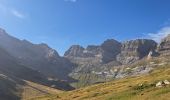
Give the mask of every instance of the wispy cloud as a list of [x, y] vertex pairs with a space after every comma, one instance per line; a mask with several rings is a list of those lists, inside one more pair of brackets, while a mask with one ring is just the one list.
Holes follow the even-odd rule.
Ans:
[[4, 15], [13, 16], [17, 18], [22, 19], [26, 18], [26, 15], [20, 11], [12, 7], [10, 7], [0, 2], [0, 13]]
[[162, 28], [162, 29], [155, 33], [148, 33], [147, 36], [148, 37], [158, 42], [159, 42], [169, 34], [170, 34], [170, 26], [169, 26]]
[[19, 18], [22, 19], [26, 17], [24, 14], [14, 9], [12, 9], [11, 12], [11, 14], [15, 15], [14, 16]]
[[73, 2], [73, 3], [78, 1], [76, 0], [65, 0], [63, 1], [69, 2]]

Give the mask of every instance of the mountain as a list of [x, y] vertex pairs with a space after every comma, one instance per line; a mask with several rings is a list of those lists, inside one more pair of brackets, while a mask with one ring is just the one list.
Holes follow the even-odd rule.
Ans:
[[157, 43], [155, 41], [146, 39], [139, 39], [135, 40], [132, 40], [122, 43], [121, 52], [117, 57], [117, 60], [123, 64], [126, 64], [133, 63], [138, 60], [141, 59], [149, 54], [149, 52], [155, 50], [157, 46]]
[[113, 39], [109, 39], [105, 41], [104, 40], [104, 44], [103, 42], [100, 46], [90, 45], [86, 47], [88, 48], [83, 48], [82, 46], [76, 45], [71, 46], [70, 49], [65, 52], [64, 56], [67, 58], [72, 59], [76, 59], [80, 58], [89, 59], [94, 58], [98, 60], [98, 62], [105, 63], [107, 63], [116, 59], [116, 55], [120, 52], [121, 45], [122, 44], [117, 41]]
[[86, 47], [88, 48], [83, 48], [82, 46], [76, 45], [71, 46], [66, 52], [65, 51], [64, 57], [70, 60], [71, 62], [76, 64], [78, 66], [68, 75], [73, 78], [79, 81], [76, 83], [72, 86], [76, 87], [80, 87], [86, 85], [93, 84], [100, 81], [106, 81], [105, 75], [98, 75], [95, 73], [99, 72], [109, 70], [110, 70], [109, 65], [110, 67], [112, 66], [119, 65], [119, 62], [116, 61], [116, 56], [120, 53], [121, 47], [121, 43], [113, 39], [109, 39], [105, 41], [100, 45], [90, 45]]
[[61, 80], [49, 80], [49, 78], [41, 73], [37, 71], [23, 65], [17, 62], [17, 60], [7, 52], [4, 49], [0, 48], [0, 92], [0, 100], [18, 100], [22, 97], [21, 96], [23, 89], [24, 86], [28, 86], [27, 85], [25, 81], [33, 82], [38, 84], [41, 85], [47, 86], [49, 87], [54, 86], [52, 87], [58, 89], [63, 90], [69, 90], [73, 89], [72, 87], [68, 85], [68, 83], [60, 81]]
[[107, 81], [112, 80], [115, 78], [124, 77], [130, 75], [128, 74], [124, 74], [124, 71], [122, 71], [122, 67], [125, 65], [131, 64], [136, 62], [148, 56], [148, 55], [151, 51], [154, 52], [157, 46], [157, 44], [155, 41], [147, 39], [140, 39], [132, 40], [121, 43], [113, 39], [109, 39], [105, 41], [100, 45], [96, 46], [94, 45], [90, 45], [86, 47], [88, 48], [83, 48], [82, 46], [76, 45], [71, 46], [69, 50], [67, 51], [66, 52], [64, 56], [71, 61], [77, 65], [77, 66], [72, 72], [69, 76], [75, 79], [80, 81], [72, 86], [79, 87], [84, 86], [100, 82], [104, 82]]
[[[109, 82], [98, 83], [98, 84], [88, 86], [68, 92], [55, 94], [55, 95], [48, 96], [50, 95], [45, 95], [41, 97], [32, 99], [35, 100], [42, 100], [46, 99], [51, 100], [55, 99], [64, 100], [71, 100], [69, 99], [76, 100], [169, 100], [170, 94], [170, 55], [166, 55], [162, 54], [161, 55], [162, 52], [155, 51], [161, 47], [157, 46], [159, 47], [154, 49], [156, 50], [154, 51], [161, 54], [159, 56], [152, 56], [152, 58], [147, 59], [147, 55], [143, 58], [133, 63], [128, 64], [124, 66], [122, 66], [116, 67], [112, 66], [112, 70], [116, 71], [116, 69], [119, 70], [120, 68], [121, 75], [125, 75], [125, 76], [113, 80]], [[165, 45], [166, 43], [166, 46], [161, 48], [165, 51], [164, 52], [168, 53], [167, 49], [163, 49], [163, 48], [167, 48], [168, 44], [166, 40]], [[161, 43], [159, 45], [162, 45], [162, 41]], [[167, 38], [169, 37], [164, 38], [167, 40]]]
[[68, 92], [55, 94], [50, 96], [46, 95], [43, 96], [38, 98], [34, 98], [33, 100], [55, 100], [53, 99], [62, 100], [169, 100], [170, 94], [170, 56], [160, 56], [147, 60], [149, 59], [143, 59], [136, 62], [136, 64], [128, 64], [130, 65], [123, 68], [124, 70], [128, 70], [128, 72], [132, 71], [133, 73], [141, 71], [139, 70], [135, 70], [139, 67], [142, 68], [141, 66], [148, 66], [144, 69], [150, 68], [154, 68], [152, 69], [146, 73], [140, 74], [138, 74], [134, 76], [129, 76], [122, 78], [116, 79], [109, 82], [100, 83], [75, 90]]
[[159, 46], [158, 47], [158, 51], [163, 55], [170, 55], [169, 50], [170, 52], [170, 35], [169, 35], [163, 39], [162, 40]]
[[62, 57], [60, 57], [56, 51], [48, 46], [48, 45], [41, 43], [43, 44], [33, 44], [26, 40], [20, 40], [7, 34], [3, 29], [0, 29], [0, 47], [4, 49], [6, 51], [12, 56], [19, 62], [23, 65], [24, 65], [30, 68], [38, 71], [42, 73], [47, 76], [52, 77], [58, 79], [56, 78], [63, 80], [72, 80], [68, 77], [67, 77], [69, 72], [73, 69], [73, 64], [71, 63], [66, 59]]
[[[138, 57], [138, 58], [127, 64], [117, 66], [113, 66], [109, 69], [111, 69], [115, 72], [116, 72], [117, 79], [115, 79], [109, 82], [104, 82], [82, 88], [72, 91], [64, 93], [60, 93], [53, 95], [49, 96], [45, 95], [39, 98], [32, 99], [35, 100], [42, 100], [46, 99], [51, 100], [56, 99], [63, 100], [71, 100], [69, 99], [78, 100], [169, 100], [170, 92], [170, 57], [169, 53], [170, 39], [170, 35], [167, 36], [167, 37], [162, 40], [160, 44], [156, 45], [158, 44], [152, 40], [139, 39], [126, 42], [122, 44], [121, 51], [119, 55], [118, 53], [118, 57], [121, 57], [120, 54], [124, 54], [123, 56], [127, 58], [132, 56], [133, 57]], [[107, 67], [109, 66], [104, 66]]]
[[[0, 92], [0, 100], [20, 100], [24, 91], [24, 87], [26, 87], [30, 89], [30, 93], [34, 92], [35, 94], [36, 92], [36, 96], [44, 95], [43, 89], [47, 89], [47, 95], [49, 90], [50, 92], [52, 89], [48, 90], [48, 88], [52, 87], [56, 89], [63, 90], [70, 90], [75, 89], [69, 85], [67, 81], [61, 81], [68, 77], [62, 77], [62, 80], [60, 80], [61, 76], [58, 75], [60, 74], [56, 74], [52, 73], [53, 72], [49, 70], [46, 72], [51, 73], [55, 75], [53, 77], [43, 71], [44, 70], [49, 68], [47, 67], [53, 67], [49, 65], [53, 63], [51, 62], [59, 61], [62, 63], [69, 64], [69, 61], [66, 60], [58, 55], [56, 51], [50, 48], [46, 45], [44, 44], [36, 45], [31, 43], [27, 41], [26, 40], [22, 41], [11, 36], [7, 34], [4, 30], [0, 29]], [[33, 86], [32, 85], [32, 83], [37, 84], [36, 86], [41, 87], [40, 89], [37, 89]], [[55, 64], [54, 68], [57, 67], [55, 70], [60, 70], [61, 72], [62, 68], [60, 69]], [[62, 71], [63, 75], [67, 70], [68, 69], [62, 69], [65, 71]], [[44, 66], [40, 67], [41, 64], [49, 64]], [[31, 84], [26, 83], [28, 82], [31, 83]]]
[[[154, 71], [164, 73], [164, 70], [159, 70], [164, 67], [168, 68], [169, 64], [170, 52], [169, 54], [170, 46], [170, 35], [163, 39], [159, 45], [155, 41], [148, 39], [139, 39], [127, 41], [122, 43], [113, 39], [108, 39], [99, 45], [89, 45], [85, 48], [79, 45], [72, 45], [65, 53], [62, 58], [57, 52], [57, 51], [51, 48], [46, 44], [43, 43], [39, 44], [34, 44], [26, 40], [20, 40], [14, 37], [9, 35], [4, 29], [0, 29], [0, 82], [0, 96], [5, 100], [26, 100], [24, 99], [33, 100], [35, 97], [35, 100], [40, 100], [36, 98], [46, 95], [48, 99], [52, 94], [52, 99], [56, 93], [60, 92], [57, 98], [61, 96], [62, 99], [66, 99], [69, 95], [76, 96], [71, 93], [76, 94], [74, 91], [86, 91], [81, 87], [85, 87], [89, 85], [101, 83], [116, 80], [122, 80], [129, 81], [125, 79], [128, 77], [132, 77], [131, 81], [137, 81], [132, 78], [135, 77], [139, 78], [143, 75], [150, 75], [146, 77], [152, 78]], [[84, 90], [76, 90], [69, 92], [64, 92], [64, 95], [62, 90], [72, 90], [80, 87]], [[153, 80], [153, 81], [157, 81], [163, 77]], [[98, 85], [104, 89], [106, 89], [102, 85]], [[158, 77], [157, 72], [154, 78]], [[129, 84], [126, 81], [123, 85]], [[120, 95], [125, 90], [120, 91]], [[147, 78], [143, 77], [142, 79], [146, 80]], [[77, 98], [83, 98], [77, 94], [80, 97], [74, 97]], [[115, 96], [110, 98], [119, 98]], [[134, 84], [134, 88], [138, 85]], [[111, 92], [105, 91], [109, 94]], [[169, 78], [167, 75], [167, 81]], [[155, 82], [150, 83], [155, 84]], [[127, 88], [130, 90], [132, 88]], [[107, 86], [110, 87], [110, 85]]]

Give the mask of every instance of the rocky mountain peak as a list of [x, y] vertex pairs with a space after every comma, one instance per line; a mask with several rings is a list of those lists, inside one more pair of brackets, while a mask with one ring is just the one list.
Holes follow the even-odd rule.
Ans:
[[111, 61], [116, 60], [116, 56], [120, 53], [121, 49], [121, 43], [113, 39], [109, 39], [105, 41], [103, 41], [105, 42], [101, 44], [101, 47], [103, 51], [103, 55], [102, 53], [103, 56], [102, 61], [105, 63], [107, 63]]
[[65, 52], [64, 56], [69, 57], [82, 57], [83, 55], [84, 48], [82, 46], [78, 45], [73, 45]]
[[109, 39], [105, 41], [103, 41], [105, 42], [100, 45], [88, 45], [87, 48], [84, 48], [78, 45], [75, 45], [71, 46], [69, 50], [67, 52], [66, 50], [65, 57], [75, 57], [84, 58], [88, 59], [86, 58], [92, 59], [90, 58], [95, 58], [99, 60], [100, 63], [102, 59], [103, 64], [104, 63], [107, 63], [111, 61], [116, 59], [116, 55], [120, 53], [121, 43], [120, 43], [117, 41], [113, 39]]
[[122, 45], [121, 49], [121, 53], [117, 56], [117, 60], [121, 62], [122, 64], [126, 64], [135, 62], [135, 61], [140, 59], [148, 55], [150, 51], [154, 50], [157, 46], [157, 43], [155, 41], [147, 39], [135, 39], [137, 40], [132, 40], [124, 42]]
[[109, 48], [110, 46], [119, 45], [120, 47], [121, 43], [116, 40], [112, 39], [108, 39], [104, 41], [101, 45], [102, 48]]
[[163, 55], [170, 55], [169, 50], [170, 52], [170, 33], [168, 36], [163, 39], [162, 40], [158, 47], [158, 51]]

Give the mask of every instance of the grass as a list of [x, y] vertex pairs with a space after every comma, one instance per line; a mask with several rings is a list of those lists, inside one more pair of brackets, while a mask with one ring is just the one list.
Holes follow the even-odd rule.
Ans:
[[28, 81], [24, 81], [26, 82], [26, 84], [23, 88], [22, 97], [21, 99], [24, 100], [31, 100], [33, 98], [37, 98], [45, 95], [49, 95], [56, 94], [62, 92], [62, 91], [51, 88], [43, 85], [38, 84], [33, 82]]
[[[143, 75], [139, 76], [134, 76], [121, 79], [118, 79], [111, 82], [108, 82], [94, 85], [86, 87], [71, 91], [67, 92], [58, 93], [58, 94], [47, 95], [37, 98], [31, 99], [34, 100], [169, 100], [170, 94], [170, 86], [163, 87], [161, 88], [155, 87], [155, 84], [160, 81], [163, 80], [169, 80], [170, 82], [170, 64], [165, 64], [167, 65], [157, 67], [156, 69], [152, 71], [148, 74]], [[160, 60], [156, 60], [157, 63]]]

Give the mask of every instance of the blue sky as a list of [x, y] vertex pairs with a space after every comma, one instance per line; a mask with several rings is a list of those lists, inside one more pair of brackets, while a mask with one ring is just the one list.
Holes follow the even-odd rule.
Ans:
[[130, 39], [143, 38], [151, 38], [160, 41], [160, 37], [161, 38], [170, 33], [170, 12], [170, 0], [0, 0], [0, 27], [5, 29], [11, 35], [21, 39], [26, 39], [34, 43], [46, 43], [53, 48], [54, 48], [62, 55], [70, 46], [74, 44], [78, 44], [83, 46], [87, 46], [89, 44], [101, 44], [104, 40], [112, 38], [116, 39], [120, 41], [125, 41]]

